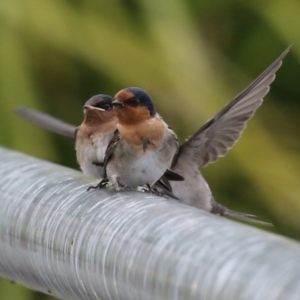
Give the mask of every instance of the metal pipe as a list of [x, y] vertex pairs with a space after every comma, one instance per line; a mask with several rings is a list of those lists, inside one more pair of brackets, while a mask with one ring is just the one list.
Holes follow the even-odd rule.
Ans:
[[0, 276], [16, 281], [30, 288], [54, 295], [63, 299], [143, 300], [236, 299], [300, 299], [300, 245], [291, 240], [222, 218], [170, 200], [134, 191], [114, 191], [107, 189], [85, 192], [92, 181], [76, 171], [15, 152], [0, 147]]

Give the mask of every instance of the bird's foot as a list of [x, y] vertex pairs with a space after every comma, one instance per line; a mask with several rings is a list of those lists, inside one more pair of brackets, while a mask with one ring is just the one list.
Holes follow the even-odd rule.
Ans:
[[165, 196], [163, 195], [165, 194], [159, 191], [158, 190], [157, 188], [153, 187], [152, 187], [148, 184], [147, 183], [147, 188], [143, 188], [142, 191], [148, 193], [156, 195], [161, 197]]
[[123, 184], [118, 180], [117, 179], [117, 184], [115, 186], [116, 191], [119, 191], [124, 190], [129, 188], [129, 187]]
[[109, 180], [105, 178], [103, 179], [95, 186], [91, 186], [86, 190], [89, 191], [93, 189], [101, 189], [107, 186], [109, 182]]

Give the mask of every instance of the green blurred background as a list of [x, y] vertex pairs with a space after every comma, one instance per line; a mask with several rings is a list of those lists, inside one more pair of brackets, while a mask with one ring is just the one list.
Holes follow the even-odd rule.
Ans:
[[[221, 108], [262, 71], [289, 45], [293, 44], [265, 102], [250, 122], [241, 140], [225, 158], [202, 170], [217, 200], [233, 209], [255, 214], [261, 219], [273, 222], [275, 226], [271, 231], [300, 240], [300, 154], [299, 114], [300, 110], [300, 0], [254, 0], [250, 1], [192, 0], [113, 0], [107, 1], [59, 0], [0, 0], [0, 144], [25, 153], [77, 169], [73, 141], [49, 133], [30, 124], [14, 115], [13, 109], [18, 106], [26, 106], [35, 108], [77, 125], [82, 121], [82, 104], [94, 94], [103, 93], [114, 95], [120, 89], [129, 86], [138, 86], [147, 90], [153, 98], [157, 109], [174, 128], [182, 141]], [[49, 296], [33, 292], [3, 279], [0, 283], [0, 300], [13, 299], [54, 299]]]

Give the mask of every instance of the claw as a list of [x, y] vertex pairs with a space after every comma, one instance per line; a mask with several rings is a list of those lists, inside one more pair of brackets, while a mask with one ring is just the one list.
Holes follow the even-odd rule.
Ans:
[[109, 182], [108, 179], [105, 178], [103, 179], [95, 186], [91, 186], [86, 190], [89, 191], [93, 189], [101, 189], [105, 187], [106, 187], [106, 186], [108, 183]]
[[153, 187], [151, 187], [148, 183], [147, 186], [148, 189], [144, 188], [141, 190], [147, 193], [149, 193], [162, 197], [165, 195], [163, 193], [157, 190], [157, 188]]

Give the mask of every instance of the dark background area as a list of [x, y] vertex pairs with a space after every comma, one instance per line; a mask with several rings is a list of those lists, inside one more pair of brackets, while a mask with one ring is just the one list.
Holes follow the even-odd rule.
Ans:
[[[263, 229], [300, 240], [300, 153], [300, 113], [300, 0], [236, 1], [209, 0], [204, 1], [186, 0], [161, 1], [138, 0], [114, 1], [2, 0], [0, 6], [0, 145], [73, 168], [78, 168], [75, 157], [74, 142], [47, 132], [21, 119], [12, 112], [16, 106], [33, 107], [76, 125], [80, 124], [83, 118], [82, 107], [85, 101], [93, 95], [101, 93], [114, 95], [120, 89], [130, 86], [138, 86], [147, 90], [154, 100], [157, 110], [175, 130], [182, 141], [219, 110], [266, 68], [284, 49], [293, 44], [263, 105], [250, 122], [240, 141], [226, 157], [202, 170], [213, 191], [215, 198], [221, 203], [233, 209], [255, 214], [262, 220], [273, 222], [276, 227]], [[0, 300], [53, 299], [49, 296], [33, 292], [4, 280], [0, 280]]]

